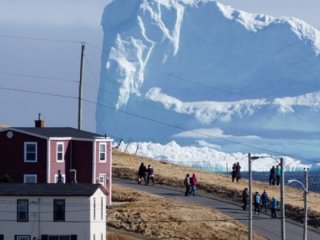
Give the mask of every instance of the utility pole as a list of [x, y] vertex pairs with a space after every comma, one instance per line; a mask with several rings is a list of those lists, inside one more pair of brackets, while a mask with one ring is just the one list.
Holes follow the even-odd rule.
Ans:
[[83, 70], [84, 52], [85, 48], [85, 44], [83, 41], [81, 44], [81, 52], [80, 69], [80, 75], [79, 86], [78, 103], [78, 129], [81, 130], [82, 122], [82, 88]]
[[249, 180], [249, 212], [249, 220], [248, 227], [249, 225], [248, 234], [248, 240], [252, 240], [252, 171], [251, 167], [252, 167], [251, 155], [252, 154], [248, 153], [248, 162]]
[[308, 219], [308, 212], [307, 208], [308, 194], [308, 169], [305, 168], [304, 176], [305, 180], [304, 197], [304, 219], [305, 217], [304, 222], [304, 240], [307, 240], [307, 235]]
[[281, 213], [281, 239], [284, 240], [286, 239], [285, 219], [285, 206], [284, 193], [285, 175], [285, 165], [284, 158], [280, 158], [281, 172], [281, 182], [280, 189]]

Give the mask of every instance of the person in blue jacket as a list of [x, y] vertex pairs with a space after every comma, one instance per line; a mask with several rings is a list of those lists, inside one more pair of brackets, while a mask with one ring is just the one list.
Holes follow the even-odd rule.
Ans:
[[272, 218], [276, 218], [277, 217], [276, 215], [276, 211], [278, 207], [278, 202], [275, 197], [272, 197], [271, 204], [271, 216]]

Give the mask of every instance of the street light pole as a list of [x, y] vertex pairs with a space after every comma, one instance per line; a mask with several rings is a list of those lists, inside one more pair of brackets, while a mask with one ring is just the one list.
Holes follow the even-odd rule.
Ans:
[[281, 180], [280, 191], [281, 209], [281, 239], [284, 240], [286, 239], [285, 220], [285, 208], [284, 193], [285, 175], [285, 163], [283, 158], [280, 158], [281, 170]]
[[251, 156], [251, 153], [248, 153], [248, 162], [249, 180], [249, 187], [248, 185], [249, 191], [249, 215], [248, 232], [248, 239], [251, 240], [252, 240], [252, 230], [253, 226], [252, 215], [252, 160], [255, 160], [261, 158], [257, 156]]
[[303, 239], [306, 240], [307, 240], [307, 236], [308, 218], [308, 211], [307, 207], [308, 193], [308, 169], [305, 168], [304, 176], [305, 180], [305, 184], [297, 180], [293, 179], [288, 180], [288, 183], [296, 182], [302, 186], [304, 191], [304, 222]]
[[252, 240], [252, 168], [251, 170], [252, 166], [251, 155], [252, 154], [248, 153], [248, 162], [249, 180], [249, 187], [248, 185], [249, 193], [249, 214], [248, 237], [249, 240]]
[[307, 202], [308, 200], [308, 171], [305, 167], [305, 172], [304, 174], [305, 180], [304, 203], [304, 213], [305, 217], [304, 222], [304, 240], [307, 240], [307, 234], [308, 218]]

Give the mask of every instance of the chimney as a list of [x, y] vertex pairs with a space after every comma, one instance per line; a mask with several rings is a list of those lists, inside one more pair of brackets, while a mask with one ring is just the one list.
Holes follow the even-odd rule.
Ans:
[[38, 116], [38, 120], [35, 120], [35, 128], [44, 128], [45, 126], [43, 125], [45, 125], [43, 120], [41, 120], [41, 113], [39, 113]]

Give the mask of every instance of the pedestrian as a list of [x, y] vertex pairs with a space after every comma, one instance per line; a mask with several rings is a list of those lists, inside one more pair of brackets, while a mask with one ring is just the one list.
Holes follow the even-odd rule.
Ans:
[[191, 188], [190, 179], [190, 175], [188, 174], [186, 174], [186, 176], [184, 180], [185, 190], [185, 196], [189, 196], [190, 192], [190, 186]]
[[248, 199], [249, 195], [248, 192], [248, 188], [246, 188], [243, 190], [242, 197], [243, 204], [242, 209], [245, 210], [246, 210]]
[[232, 181], [233, 183], [236, 177], [236, 163], [234, 163], [232, 167], [232, 173], [231, 171], [232, 177]]
[[236, 167], [236, 180], [238, 183], [241, 178], [241, 174], [240, 171], [241, 167], [239, 163], [240, 162], [237, 162]]
[[269, 184], [271, 185], [275, 185], [276, 175], [276, 170], [274, 166], [272, 166], [271, 170], [270, 168], [269, 179]]
[[260, 210], [261, 198], [259, 192], [256, 192], [254, 198], [254, 213], [256, 214], [260, 214]]
[[154, 185], [155, 185], [154, 178], [154, 170], [150, 164], [149, 163], [147, 170], [147, 180], [146, 185], [148, 185], [150, 180], [150, 178], [153, 184]]
[[139, 167], [138, 172], [138, 184], [141, 184], [141, 182], [143, 179], [145, 184], [146, 182], [146, 174], [147, 170], [143, 162], [142, 162]]
[[190, 195], [193, 194], [191, 195], [195, 196], [196, 187], [197, 183], [197, 179], [194, 173], [193, 173], [191, 178], [190, 176], [190, 182], [191, 188]]
[[278, 187], [280, 183], [281, 172], [281, 168], [280, 165], [281, 164], [277, 165], [276, 170], [276, 183]]
[[271, 204], [271, 216], [272, 218], [276, 218], [277, 217], [276, 215], [276, 211], [278, 207], [278, 203], [276, 199], [274, 198], [276, 197], [272, 197]]
[[265, 212], [267, 212], [268, 205], [267, 207], [267, 205], [269, 201], [268, 195], [265, 190], [264, 190], [261, 196], [261, 210], [265, 209]]

